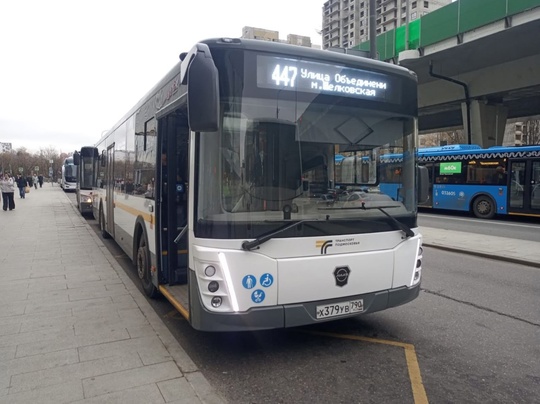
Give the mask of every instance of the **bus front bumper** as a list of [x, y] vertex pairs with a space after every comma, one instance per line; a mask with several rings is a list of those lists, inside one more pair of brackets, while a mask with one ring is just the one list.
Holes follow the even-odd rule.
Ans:
[[[295, 304], [256, 308], [240, 313], [212, 313], [205, 309], [200, 301], [190, 308], [190, 322], [194, 328], [203, 331], [249, 331], [302, 326], [347, 318], [383, 310], [401, 305], [411, 301], [418, 297], [420, 289], [420, 283], [412, 287], [404, 287], [360, 295], [350, 296], [346, 298], [325, 300]], [[362, 300], [364, 309], [362, 312], [318, 319], [316, 314], [318, 306], [323, 306], [337, 304], [345, 300], [350, 301]], [[191, 296], [198, 296], [198, 291], [191, 291]]]

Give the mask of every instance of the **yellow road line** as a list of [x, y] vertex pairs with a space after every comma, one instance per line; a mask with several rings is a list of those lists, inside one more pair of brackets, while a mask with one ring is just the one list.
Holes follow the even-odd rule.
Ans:
[[419, 366], [415, 350], [414, 345], [410, 344], [387, 340], [366, 337], [332, 333], [313, 331], [306, 331], [307, 333], [336, 338], [355, 340], [366, 342], [393, 346], [402, 348], [404, 349], [413, 396], [415, 404], [428, 404], [427, 395], [423, 384]]

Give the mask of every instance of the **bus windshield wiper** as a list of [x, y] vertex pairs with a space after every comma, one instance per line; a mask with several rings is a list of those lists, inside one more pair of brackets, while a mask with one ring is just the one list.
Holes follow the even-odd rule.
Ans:
[[401, 231], [403, 231], [406, 237], [412, 237], [414, 236], [414, 232], [407, 226], [406, 225], [399, 221], [391, 215], [387, 213], [384, 209], [380, 207], [376, 207], [376, 210], [377, 209], [387, 216]]
[[269, 240], [278, 234], [288, 230], [299, 224], [306, 222], [308, 220], [302, 220], [289, 224], [277, 230], [271, 232], [263, 236], [259, 237], [252, 241], [246, 241], [248, 240], [242, 242], [242, 249], [246, 251], [250, 251], [255, 248], [259, 246], [265, 242]]

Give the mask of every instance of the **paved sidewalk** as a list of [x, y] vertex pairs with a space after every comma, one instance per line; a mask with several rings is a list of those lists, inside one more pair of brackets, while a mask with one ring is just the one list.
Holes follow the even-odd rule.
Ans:
[[420, 231], [423, 236], [423, 244], [428, 246], [486, 257], [540, 268], [540, 244], [539, 242], [470, 233], [434, 228], [424, 227], [420, 227]]
[[57, 184], [46, 183], [41, 189], [32, 189], [24, 200], [15, 193], [16, 210], [0, 212], [0, 228], [2, 236], [0, 243], [0, 403], [170, 403], [222, 403], [226, 402], [213, 389], [107, 249]]

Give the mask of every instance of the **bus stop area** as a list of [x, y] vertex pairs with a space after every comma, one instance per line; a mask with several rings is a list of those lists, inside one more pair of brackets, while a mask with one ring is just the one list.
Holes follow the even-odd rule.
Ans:
[[[4, 236], [0, 248], [0, 403], [38, 403], [109, 402], [149, 403], [171, 402], [182, 403], [221, 403], [226, 402], [209, 383], [170, 332], [100, 239], [60, 187], [45, 183], [43, 188], [32, 189], [25, 199], [15, 198], [16, 210], [0, 212], [0, 227]], [[424, 238], [424, 245], [460, 251], [540, 267], [540, 243], [430, 228], [421, 228]]]
[[0, 403], [73, 403], [77, 402], [158, 403], [220, 403], [225, 402], [210, 385], [118, 263], [60, 187], [45, 182], [42, 188], [32, 189], [24, 200], [15, 195], [16, 209], [0, 212], [0, 227], [3, 235], [0, 247]]

